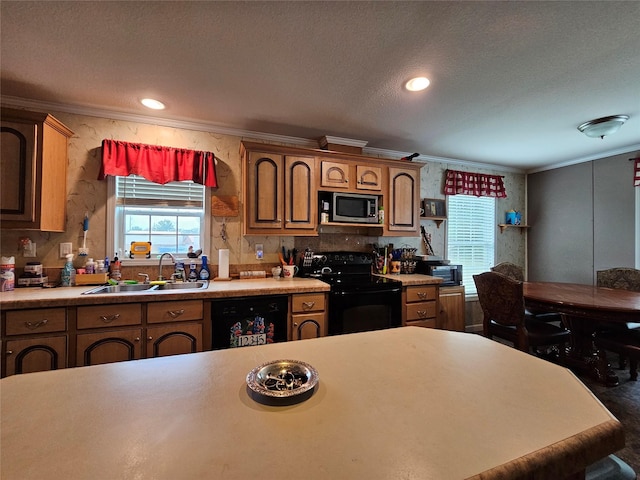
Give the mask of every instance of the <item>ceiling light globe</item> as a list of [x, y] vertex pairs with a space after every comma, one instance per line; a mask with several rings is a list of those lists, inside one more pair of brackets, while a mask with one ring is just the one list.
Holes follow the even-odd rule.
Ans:
[[626, 115], [616, 115], [601, 118], [589, 121], [582, 124], [577, 127], [580, 132], [591, 138], [603, 138], [618, 131], [623, 124], [630, 118]]
[[424, 77], [418, 77], [411, 79], [405, 84], [405, 88], [409, 91], [421, 91], [427, 88], [430, 84], [429, 78]]
[[145, 107], [156, 110], [161, 110], [165, 109], [165, 105], [161, 102], [157, 100], [148, 98], [146, 98], [141, 100], [141, 102]]

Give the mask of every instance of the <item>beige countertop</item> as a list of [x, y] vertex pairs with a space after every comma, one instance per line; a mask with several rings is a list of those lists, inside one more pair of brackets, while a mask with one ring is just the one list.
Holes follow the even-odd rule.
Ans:
[[[477, 335], [412, 327], [385, 330], [258, 346], [11, 376], [2, 379], [1, 459], [3, 480], [116, 478], [165, 479], [365, 479], [564, 478], [625, 445], [621, 425], [569, 370]], [[296, 405], [274, 407], [255, 402], [248, 394], [245, 379], [248, 371], [265, 362], [280, 359], [302, 360], [317, 368], [320, 380], [312, 397]]]
[[17, 288], [13, 291], [0, 293], [0, 310], [15, 309], [51, 307], [60, 306], [85, 305], [133, 302], [148, 302], [199, 298], [206, 299], [262, 295], [320, 292], [329, 291], [330, 286], [326, 283], [316, 279], [304, 278], [284, 279], [262, 278], [225, 281], [210, 281], [207, 289], [188, 291], [162, 291], [85, 295], [81, 294], [95, 287], [90, 286], [46, 288], [34, 287]]

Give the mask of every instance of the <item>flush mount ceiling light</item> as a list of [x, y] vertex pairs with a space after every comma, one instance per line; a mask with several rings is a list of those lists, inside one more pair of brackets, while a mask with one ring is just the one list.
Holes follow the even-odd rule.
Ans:
[[614, 116], [609, 116], [589, 121], [578, 126], [578, 130], [587, 136], [593, 138], [599, 137], [601, 139], [618, 131], [623, 124], [630, 118], [626, 115], [616, 115]]
[[161, 110], [165, 109], [165, 105], [161, 102], [154, 99], [146, 98], [141, 100], [141, 103], [148, 108], [156, 110]]
[[427, 88], [430, 84], [429, 78], [424, 77], [416, 77], [406, 82], [405, 87], [408, 91], [421, 91]]

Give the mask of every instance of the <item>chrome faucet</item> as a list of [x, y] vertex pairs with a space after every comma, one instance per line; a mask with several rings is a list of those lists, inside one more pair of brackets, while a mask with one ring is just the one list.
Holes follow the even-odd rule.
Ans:
[[175, 258], [171, 253], [167, 252], [164, 252], [160, 257], [159, 261], [158, 280], [160, 281], [164, 280], [163, 276], [162, 275], [162, 261], [166, 254], [167, 255], [171, 258], [174, 264], [176, 263], [176, 259]]

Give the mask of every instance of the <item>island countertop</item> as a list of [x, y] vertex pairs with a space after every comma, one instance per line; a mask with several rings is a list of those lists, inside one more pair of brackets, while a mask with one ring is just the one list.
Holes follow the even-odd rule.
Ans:
[[[267, 345], [19, 375], [2, 379], [1, 459], [3, 480], [94, 478], [220, 479], [365, 479], [564, 478], [624, 446], [622, 426], [569, 370], [477, 335], [411, 327]], [[320, 379], [313, 396], [300, 404], [277, 407], [257, 403], [247, 394], [246, 374], [261, 363], [279, 359], [303, 360], [316, 368]]]

